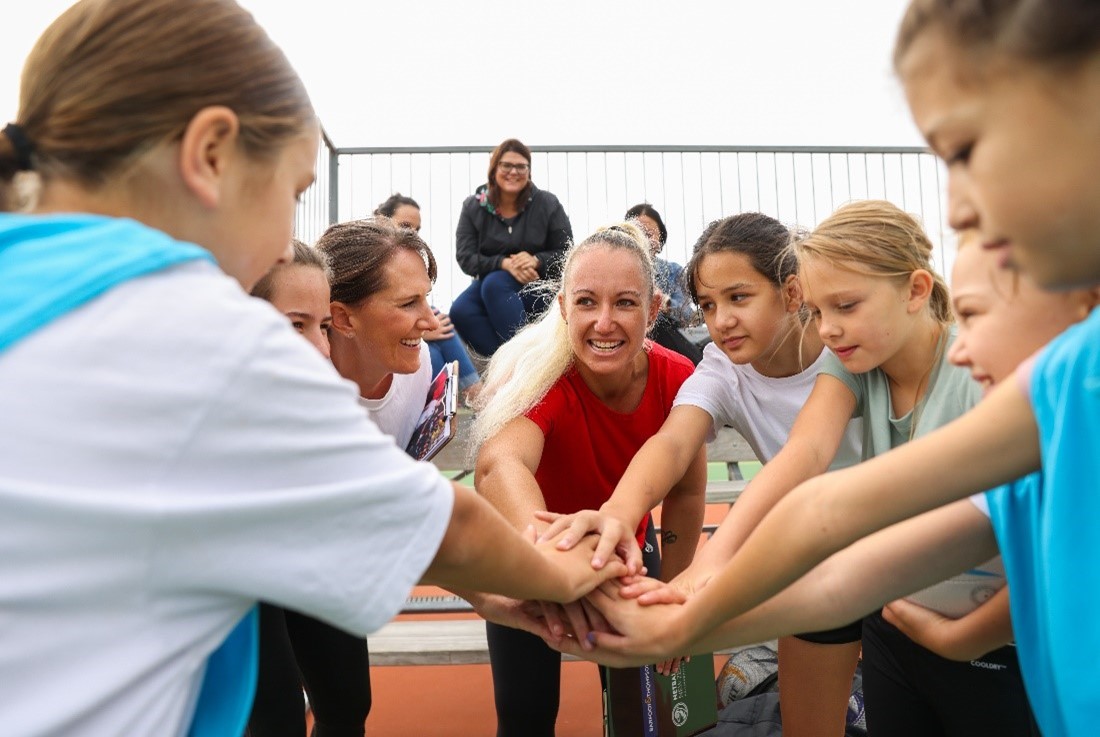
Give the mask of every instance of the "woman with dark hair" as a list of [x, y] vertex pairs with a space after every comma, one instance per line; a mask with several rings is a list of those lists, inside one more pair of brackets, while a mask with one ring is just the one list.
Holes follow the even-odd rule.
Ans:
[[[455, 361], [459, 363], [459, 386], [462, 391], [464, 403], [469, 404], [477, 395], [481, 387], [481, 378], [468, 353], [461, 339], [457, 334], [449, 315], [432, 306], [432, 310], [439, 322], [439, 326], [424, 333], [424, 339], [427, 344], [431, 360], [432, 374], [437, 375], [445, 364]], [[417, 202], [412, 198], [395, 192], [375, 209], [373, 214], [390, 218], [399, 227], [409, 228], [418, 233], [421, 229], [421, 211]]]
[[546, 304], [524, 286], [545, 278], [556, 276], [559, 260], [572, 235], [570, 222], [559, 200], [551, 193], [538, 189], [530, 179], [531, 153], [528, 147], [516, 139], [506, 139], [491, 154], [487, 182], [463, 202], [456, 234], [456, 257], [462, 271], [475, 279], [455, 300], [449, 313], [459, 334], [476, 352], [488, 357]]
[[[665, 296], [665, 301], [649, 336], [656, 342], [687, 357], [697, 366], [702, 359], [702, 345], [695, 343], [680, 330], [690, 324], [693, 314], [692, 304], [686, 293], [682, 277], [683, 266], [658, 257], [668, 240], [668, 231], [658, 211], [650, 203], [640, 203], [628, 209], [624, 219], [637, 221], [649, 239], [658, 286]], [[710, 340], [704, 338], [703, 345]]]

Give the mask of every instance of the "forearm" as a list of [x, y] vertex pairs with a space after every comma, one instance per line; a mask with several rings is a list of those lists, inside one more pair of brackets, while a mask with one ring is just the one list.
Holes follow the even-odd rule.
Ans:
[[670, 581], [689, 567], [698, 547], [705, 512], [707, 475], [706, 468], [706, 451], [701, 447], [681, 479], [673, 486], [662, 504], [661, 552], [662, 556], [661, 577], [663, 581]]
[[704, 497], [691, 497], [675, 496], [670, 494], [662, 506], [661, 543], [661, 580], [670, 581], [689, 567], [695, 555], [701, 534], [704, 515]]
[[[724, 622], [733, 629], [745, 626], [766, 628], [763, 632], [772, 636], [837, 627], [890, 601], [946, 579], [997, 554], [996, 542], [988, 520], [965, 500], [904, 521], [863, 538], [813, 568], [812, 560], [825, 558], [830, 530], [834, 525], [824, 521], [816, 532], [795, 523], [778, 536], [771, 515], [728, 565], [690, 604], [701, 609], [697, 624], [703, 631]], [[796, 568], [789, 563], [791, 548], [798, 549], [799, 561], [809, 561], [810, 572], [763, 604], [756, 604], [772, 594], [769, 586], [783, 587], [785, 573]], [[838, 473], [816, 478], [806, 486], [818, 486], [837, 481]], [[762, 535], [759, 541], [772, 540], [761, 550], [756, 550], [757, 535]], [[794, 497], [775, 511], [800, 504]], [[758, 578], [771, 576], [769, 585], [760, 587]], [[823, 519], [811, 510], [809, 518]], [[750, 638], [763, 630], [753, 629]], [[750, 607], [757, 607], [742, 615]]]
[[502, 515], [474, 492], [454, 483], [455, 500], [450, 523], [434, 559], [422, 579], [423, 583], [441, 586], [467, 595], [474, 591], [502, 594], [519, 599], [561, 600], [565, 591], [565, 585], [559, 571], [529, 542], [519, 535]]
[[702, 441], [693, 448], [688, 444], [668, 433], [660, 432], [650, 438], [634, 456], [609, 499], [601, 507], [600, 511], [610, 514], [621, 520], [629, 527], [636, 528], [646, 514], [660, 503], [686, 472], [697, 453]]
[[747, 486], [713, 535], [704, 545], [697, 558], [696, 566], [701, 570], [715, 571], [725, 566], [753, 531], [784, 496], [800, 483], [820, 474], [826, 470], [831, 459], [823, 457], [810, 447], [790, 445], [765, 466]]
[[489, 469], [483, 472], [479, 469], [475, 476], [475, 487], [480, 495], [502, 514], [516, 530], [525, 530], [534, 520], [534, 514], [538, 511], [545, 511], [547, 507], [542, 492], [532, 474], [519, 460], [511, 458], [503, 458], [492, 464]]

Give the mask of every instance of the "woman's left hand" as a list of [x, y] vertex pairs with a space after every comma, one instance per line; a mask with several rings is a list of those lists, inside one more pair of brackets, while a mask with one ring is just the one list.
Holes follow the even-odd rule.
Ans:
[[631, 575], [641, 573], [643, 565], [642, 554], [635, 536], [635, 530], [622, 520], [608, 513], [595, 510], [583, 510], [568, 516], [546, 511], [537, 511], [535, 516], [539, 521], [552, 523], [540, 536], [540, 541], [559, 536], [558, 547], [563, 550], [569, 550], [587, 535], [594, 532], [600, 534], [592, 560], [592, 568], [599, 569], [616, 555], [624, 560]]

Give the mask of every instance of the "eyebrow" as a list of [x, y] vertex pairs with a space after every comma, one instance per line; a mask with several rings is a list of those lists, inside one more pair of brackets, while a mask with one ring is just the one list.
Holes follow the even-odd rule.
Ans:
[[[294, 317], [309, 318], [314, 316], [311, 313], [298, 311], [289, 311], [283, 314], [289, 317]], [[319, 318], [322, 320], [327, 319], [331, 319], [331, 314], [327, 314]]]
[[[588, 288], [577, 288], [572, 290], [574, 294], [578, 294], [582, 293], [587, 294], [596, 294], [595, 290]], [[623, 290], [616, 293], [616, 296], [627, 295], [639, 295], [642, 293], [638, 290]]]

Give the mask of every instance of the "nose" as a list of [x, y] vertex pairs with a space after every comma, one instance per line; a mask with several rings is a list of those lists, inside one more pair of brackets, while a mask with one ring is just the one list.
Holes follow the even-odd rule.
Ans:
[[816, 318], [818, 332], [822, 340], [826, 342], [839, 338], [843, 332], [838, 322], [832, 319], [826, 317], [820, 313]]
[[613, 321], [612, 311], [610, 306], [604, 306], [600, 308], [595, 325], [595, 331], [603, 333], [609, 332], [613, 327], [614, 319]]
[[330, 358], [330, 345], [328, 335], [325, 329], [318, 327], [306, 337], [309, 341], [326, 359]]
[[435, 311], [431, 306], [426, 304], [424, 311], [421, 316], [421, 329], [425, 331], [434, 331], [440, 327], [440, 322]]
[[953, 365], [965, 367], [970, 366], [972, 362], [970, 358], [966, 341], [964, 331], [960, 330], [947, 352], [947, 358]]
[[739, 320], [737, 315], [737, 311], [730, 306], [718, 306], [715, 310], [715, 326], [723, 330], [733, 328], [738, 324]]
[[969, 190], [970, 188], [965, 173], [949, 173], [948, 186], [948, 217], [949, 225], [957, 231], [979, 227], [978, 213], [971, 200]]

